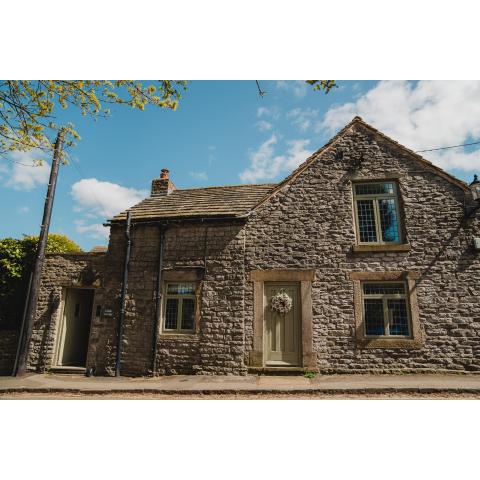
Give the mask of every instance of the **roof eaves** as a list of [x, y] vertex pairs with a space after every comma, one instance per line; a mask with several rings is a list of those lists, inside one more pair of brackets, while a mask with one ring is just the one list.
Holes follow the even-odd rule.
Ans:
[[[181, 216], [153, 216], [137, 217], [133, 216], [130, 223], [143, 223], [180, 222], [184, 221], [187, 222], [198, 221], [202, 222], [216, 220], [216, 221], [225, 220], [244, 220], [250, 215], [250, 211], [245, 214], [240, 215], [236, 214], [228, 215], [229, 214], [213, 215]], [[122, 224], [126, 221], [126, 217], [124, 218], [113, 218], [104, 223], [103, 226], [108, 227], [114, 224]]]

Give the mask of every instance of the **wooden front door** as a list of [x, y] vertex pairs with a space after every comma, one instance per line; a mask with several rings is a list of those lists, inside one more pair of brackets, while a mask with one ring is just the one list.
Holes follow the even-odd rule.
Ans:
[[[265, 283], [264, 300], [265, 342], [265, 361], [266, 365], [276, 365], [301, 366], [301, 337], [300, 323], [301, 314], [299, 288], [298, 283]], [[291, 310], [285, 314], [274, 311], [271, 307], [271, 298], [279, 292], [285, 292], [292, 299], [293, 303]]]

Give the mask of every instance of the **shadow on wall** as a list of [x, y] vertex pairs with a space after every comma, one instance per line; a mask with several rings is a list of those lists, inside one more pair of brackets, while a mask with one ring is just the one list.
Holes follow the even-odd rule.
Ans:
[[[47, 364], [50, 359], [50, 353], [53, 354], [53, 346], [55, 342], [55, 325], [53, 320], [60, 307], [61, 297], [61, 288], [57, 288], [49, 292], [48, 297], [48, 306], [40, 316], [36, 320], [38, 327], [38, 331], [34, 326], [34, 336], [39, 337], [40, 335], [40, 343], [30, 347], [37, 351], [37, 356], [32, 358], [32, 367], [34, 367], [36, 371], [43, 371], [47, 368]], [[52, 347], [49, 349], [49, 345]]]
[[17, 330], [5, 330], [1, 329], [0, 332], [0, 375], [11, 375], [15, 359], [18, 338], [18, 334]]

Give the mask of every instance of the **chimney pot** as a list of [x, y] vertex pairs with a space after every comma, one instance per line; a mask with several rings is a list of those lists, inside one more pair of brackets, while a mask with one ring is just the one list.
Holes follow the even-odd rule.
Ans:
[[169, 179], [169, 170], [164, 168], [164, 169], [161, 170], [160, 178], [163, 179]]

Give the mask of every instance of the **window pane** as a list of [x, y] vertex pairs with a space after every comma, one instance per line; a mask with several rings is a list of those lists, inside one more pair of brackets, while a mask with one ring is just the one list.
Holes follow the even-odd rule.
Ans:
[[397, 215], [395, 200], [392, 198], [387, 199], [379, 199], [378, 201], [383, 241], [388, 242], [397, 242], [400, 240], [399, 233]]
[[385, 335], [384, 325], [384, 321], [383, 302], [381, 299], [364, 299], [365, 317], [365, 331], [366, 335]]
[[165, 329], [176, 329], [177, 327], [178, 300], [179, 299], [173, 298], [168, 298], [166, 303], [165, 322]]
[[406, 302], [404, 299], [388, 299], [388, 308], [391, 313], [389, 329], [390, 335], [400, 335], [407, 336], [409, 335], [408, 320]]
[[388, 194], [393, 194], [394, 190], [393, 183], [389, 182], [384, 183], [377, 183], [355, 184], [355, 191], [357, 195], [365, 195]]
[[182, 308], [182, 319], [181, 328], [185, 330], [193, 330], [194, 326], [195, 301], [194, 299], [184, 298]]
[[178, 295], [183, 294], [187, 295], [191, 295], [195, 294], [195, 284], [191, 283], [169, 283], [167, 287], [167, 294], [171, 294]]
[[384, 294], [405, 294], [405, 285], [402, 283], [364, 283], [363, 288], [364, 294], [371, 294], [375, 295]]
[[375, 221], [373, 200], [357, 200], [357, 208], [358, 214], [360, 241], [363, 242], [376, 242], [377, 240]]

